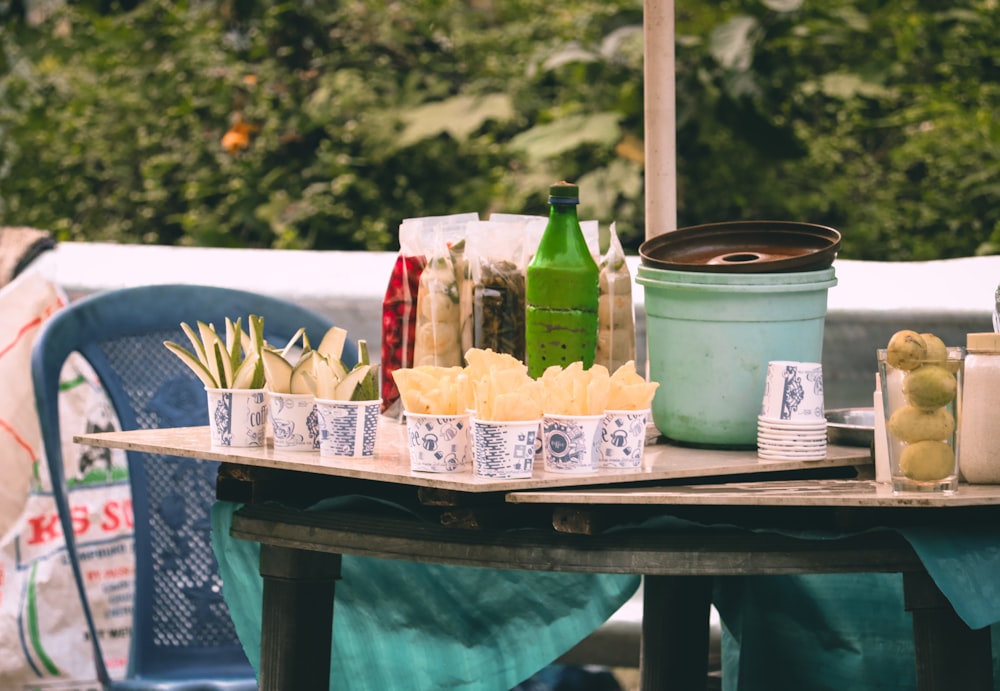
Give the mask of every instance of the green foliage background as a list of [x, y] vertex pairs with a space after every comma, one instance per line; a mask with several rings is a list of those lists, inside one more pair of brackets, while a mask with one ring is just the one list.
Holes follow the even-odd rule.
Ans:
[[[294, 2], [143, 0], [126, 4], [89, 0], [35, 13], [29, 3], [0, 2], [0, 225], [29, 225], [52, 230], [63, 240], [249, 247], [393, 250], [402, 218], [461, 211], [545, 213], [545, 190], [557, 178], [579, 181], [586, 217], [615, 222], [628, 248], [635, 250], [644, 235], [642, 0], [578, 0], [561, 4], [536, 0], [357, 0]], [[776, 218], [829, 224], [842, 230], [844, 258], [900, 260], [941, 258], [998, 252], [1000, 236], [1000, 13], [996, 0], [716, 0], [677, 4], [678, 225], [737, 219]], [[236, 116], [255, 126], [246, 149], [228, 153], [220, 143]]]

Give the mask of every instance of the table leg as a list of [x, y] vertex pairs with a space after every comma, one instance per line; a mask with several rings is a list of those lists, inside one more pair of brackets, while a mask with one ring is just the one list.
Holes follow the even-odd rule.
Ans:
[[640, 684], [643, 691], [704, 690], [707, 686], [712, 578], [691, 576], [652, 576], [646, 575], [643, 586], [643, 614], [640, 665]]
[[970, 629], [958, 615], [926, 571], [903, 573], [905, 608], [912, 613], [916, 661], [917, 691], [950, 691], [956, 689], [967, 691], [989, 691], [993, 690], [990, 627], [974, 630]]
[[263, 599], [259, 691], [329, 691], [330, 663], [335, 583], [341, 574], [341, 555], [301, 550], [262, 544], [260, 554], [260, 572], [263, 579]]

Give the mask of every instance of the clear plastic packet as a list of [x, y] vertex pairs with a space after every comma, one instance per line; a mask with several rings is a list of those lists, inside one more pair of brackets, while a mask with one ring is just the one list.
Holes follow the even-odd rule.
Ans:
[[[414, 366], [428, 365], [448, 367], [462, 365], [462, 316], [460, 300], [460, 280], [455, 265], [456, 256], [465, 264], [464, 247], [466, 222], [438, 223], [428, 225], [424, 234], [425, 245], [428, 249], [424, 269], [420, 276], [417, 303], [417, 316], [414, 355]], [[464, 265], [459, 270], [466, 271]]]
[[[503, 213], [492, 213], [489, 222], [514, 223], [521, 225], [525, 236], [524, 244], [525, 258], [525, 267], [529, 264], [534, 255], [548, 222], [548, 218], [543, 216]], [[596, 262], [600, 260], [599, 239], [599, 221], [594, 220], [590, 221], [581, 221], [580, 225], [588, 246]]]
[[529, 224], [541, 222], [544, 225], [547, 221], [547, 217], [543, 216], [527, 214], [518, 214], [499, 212], [493, 212], [489, 217], [488, 222]]
[[473, 347], [511, 355], [523, 362], [525, 357], [525, 275], [526, 263], [525, 240], [525, 223], [490, 221], [478, 223], [469, 236], [468, 250], [471, 271], [473, 302]]
[[621, 366], [636, 357], [635, 330], [635, 315], [632, 291], [632, 278], [616, 228], [613, 222], [610, 227], [609, 248], [598, 262], [599, 270], [598, 334], [595, 363], [603, 365], [613, 372]]
[[399, 236], [400, 249], [390, 275], [382, 306], [381, 351], [381, 411], [385, 416], [402, 420], [402, 409], [398, 391], [391, 373], [399, 368], [413, 367], [417, 314], [417, 300], [420, 276], [427, 261], [423, 245], [424, 229], [431, 224], [443, 222], [477, 221], [479, 216], [474, 212], [454, 215], [405, 219], [400, 225]]
[[525, 268], [532, 259], [543, 234], [548, 220], [547, 216], [542, 216], [523, 214], [501, 213], [492, 213], [489, 218], [490, 223], [510, 223], [519, 226], [524, 235], [524, 243], [523, 247]]
[[462, 357], [461, 364], [465, 364], [464, 355], [474, 344], [473, 307], [473, 284], [471, 274], [471, 266], [469, 248], [470, 241], [468, 236], [477, 228], [478, 223], [466, 223], [464, 230], [464, 237], [448, 246], [457, 282], [459, 298], [459, 330], [460, 352]]

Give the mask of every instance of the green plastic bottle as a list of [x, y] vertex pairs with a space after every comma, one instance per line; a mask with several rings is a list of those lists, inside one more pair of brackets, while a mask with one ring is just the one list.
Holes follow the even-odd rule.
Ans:
[[567, 182], [560, 182], [551, 186], [549, 192], [550, 213], [548, 222], [535, 254], [526, 270], [526, 324], [525, 328], [526, 362], [529, 374], [537, 379], [552, 364], [564, 367], [575, 361], [582, 361], [585, 369], [593, 365], [596, 349], [598, 326], [599, 269], [589, 250], [578, 220], [579, 187]]

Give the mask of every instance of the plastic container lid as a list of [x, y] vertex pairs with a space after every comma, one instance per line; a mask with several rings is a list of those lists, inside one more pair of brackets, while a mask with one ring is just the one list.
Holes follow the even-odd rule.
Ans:
[[987, 353], [1000, 353], [1000, 333], [986, 332], [981, 333], [967, 333], [967, 351]]
[[642, 265], [668, 270], [742, 274], [814, 271], [830, 267], [841, 245], [841, 233], [835, 229], [815, 224], [785, 221], [764, 220], [714, 223], [688, 227], [660, 234], [643, 242], [639, 249]]

